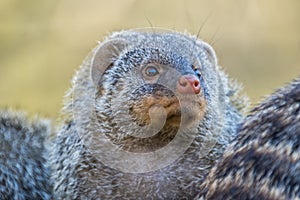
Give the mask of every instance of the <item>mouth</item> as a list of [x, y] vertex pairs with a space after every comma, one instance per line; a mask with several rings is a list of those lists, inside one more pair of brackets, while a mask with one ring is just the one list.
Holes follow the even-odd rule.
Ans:
[[[166, 125], [181, 126], [182, 120], [187, 121], [199, 121], [203, 116], [205, 112], [205, 100], [202, 98], [196, 97], [198, 98], [188, 96], [176, 97], [157, 97], [150, 95], [141, 99], [132, 106], [130, 110], [130, 114], [138, 121], [140, 126], [144, 126], [149, 124], [156, 120], [162, 120], [162, 114], [165, 117]], [[158, 107], [161, 109], [152, 109]]]
[[206, 106], [204, 98], [191, 99], [186, 97], [184, 98], [173, 96], [161, 96], [159, 97], [151, 95], [147, 95], [128, 103], [129, 107], [129, 117], [133, 119], [134, 124], [118, 124], [122, 126], [117, 130], [122, 130], [123, 125], [125, 130], [131, 129], [131, 132], [125, 131], [124, 133], [117, 135], [112, 135], [111, 138], [114, 144], [119, 145], [120, 148], [126, 151], [133, 152], [147, 152], [162, 148], [171, 142], [180, 130], [191, 130], [197, 127], [204, 115]]

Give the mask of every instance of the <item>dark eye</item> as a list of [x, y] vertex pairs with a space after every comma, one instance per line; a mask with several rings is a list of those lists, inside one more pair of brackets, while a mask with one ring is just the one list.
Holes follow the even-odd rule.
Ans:
[[196, 75], [199, 77], [203, 76], [202, 75], [200, 71], [198, 70], [200, 69], [195, 69], [197, 70], [194, 70]]
[[148, 76], [155, 76], [160, 73], [159, 72], [159, 71], [157, 67], [155, 66], [151, 66], [153, 65], [146, 67], [145, 70], [145, 74]]
[[194, 66], [192, 67], [196, 75], [200, 78], [202, 75], [199, 69]]

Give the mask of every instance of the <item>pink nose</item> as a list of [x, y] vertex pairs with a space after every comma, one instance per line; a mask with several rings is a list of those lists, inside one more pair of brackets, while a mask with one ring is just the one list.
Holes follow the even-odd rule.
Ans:
[[200, 90], [200, 82], [198, 78], [196, 76], [192, 75], [184, 75], [179, 78], [177, 86], [178, 91], [182, 94], [199, 94]]

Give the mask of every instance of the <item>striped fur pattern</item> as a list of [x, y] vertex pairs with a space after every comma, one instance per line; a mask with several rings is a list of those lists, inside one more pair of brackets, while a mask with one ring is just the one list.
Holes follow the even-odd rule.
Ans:
[[33, 121], [29, 121], [26, 115], [18, 112], [14, 112], [6, 110], [2, 110], [0, 113], [0, 187], [0, 199], [7, 200], [43, 199], [44, 200], [51, 199], [52, 189], [50, 181], [50, 171], [46, 164], [46, 156], [45, 139], [49, 133], [50, 129], [48, 121], [37, 119]]
[[292, 199], [300, 199], [300, 77], [288, 85], [278, 90], [252, 111], [250, 115], [245, 119], [239, 131], [239, 135], [225, 152], [222, 158], [211, 171], [206, 181], [201, 187], [201, 199], [271, 199], [277, 200]]

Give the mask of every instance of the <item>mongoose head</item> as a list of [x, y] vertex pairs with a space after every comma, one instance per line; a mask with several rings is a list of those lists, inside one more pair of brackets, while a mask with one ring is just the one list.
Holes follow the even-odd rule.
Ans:
[[[180, 127], [193, 127], [197, 126], [205, 114], [207, 107], [207, 102], [211, 98], [208, 91], [214, 89], [209, 87], [207, 82], [215, 70], [217, 61], [213, 49], [207, 44], [182, 34], [171, 32], [158, 33], [129, 31], [114, 34], [96, 48], [91, 65], [91, 76], [96, 89], [95, 96], [98, 115], [101, 122], [108, 116], [113, 124], [115, 136], [120, 142], [120, 136], [127, 139], [135, 136], [139, 136], [139, 142], [143, 138], [149, 142], [150, 138], [155, 139], [160, 138], [160, 142], [165, 143], [172, 139], [176, 133], [176, 129]], [[141, 129], [146, 126], [148, 129]]]
[[[191, 35], [167, 31], [161, 32], [154, 28], [149, 31], [141, 31], [131, 30], [114, 33], [96, 47], [78, 70], [73, 80], [73, 86], [67, 95], [67, 100], [64, 108], [66, 117], [67, 129], [79, 136], [78, 143], [83, 146], [89, 154], [101, 163], [124, 172], [137, 173], [143, 173], [158, 170], [167, 166], [177, 168], [175, 163], [180, 160], [183, 165], [207, 170], [221, 153], [235, 133], [236, 126], [241, 117], [238, 106], [242, 107], [242, 100], [236, 97], [239, 91], [217, 64], [215, 53], [208, 44]], [[187, 169], [184, 167], [177, 170]]]

